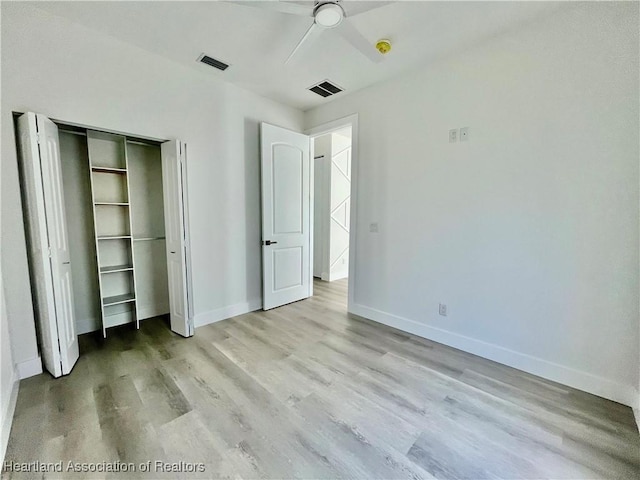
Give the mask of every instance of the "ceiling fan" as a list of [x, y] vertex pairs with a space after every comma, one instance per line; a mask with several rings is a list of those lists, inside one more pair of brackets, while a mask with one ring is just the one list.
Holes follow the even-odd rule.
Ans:
[[[382, 61], [383, 55], [350, 23], [349, 19], [357, 15], [388, 4], [393, 2], [347, 2], [340, 0], [318, 0], [313, 2], [265, 1], [243, 2], [238, 3], [254, 7], [264, 8], [302, 17], [312, 18], [313, 22], [285, 61], [285, 65], [294, 57], [304, 43], [309, 41], [324, 30], [333, 30], [341, 36], [355, 48], [372, 61], [376, 63]], [[306, 2], [310, 5], [302, 5]]]

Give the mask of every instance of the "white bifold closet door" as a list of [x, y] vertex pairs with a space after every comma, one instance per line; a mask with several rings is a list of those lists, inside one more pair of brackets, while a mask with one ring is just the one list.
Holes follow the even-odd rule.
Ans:
[[18, 119], [18, 124], [28, 220], [29, 239], [31, 247], [31, 270], [35, 287], [35, 304], [41, 342], [41, 349], [45, 368], [55, 377], [70, 373], [79, 356], [79, 350], [74, 313], [70, 258], [60, 157], [58, 127], [45, 116], [27, 112]]
[[161, 144], [166, 244], [171, 330], [185, 337], [189, 337], [194, 334], [191, 276], [189, 244], [188, 213], [188, 207], [186, 187], [186, 145], [179, 141], [169, 141]]
[[262, 229], [263, 285], [263, 309], [266, 310], [309, 297], [312, 293], [311, 250], [312, 246], [311, 229], [311, 187], [310, 140], [308, 136], [262, 122], [261, 127]]

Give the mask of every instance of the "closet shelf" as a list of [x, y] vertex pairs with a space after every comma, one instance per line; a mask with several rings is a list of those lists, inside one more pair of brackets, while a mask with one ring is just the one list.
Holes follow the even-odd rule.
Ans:
[[163, 236], [158, 236], [156, 237], [137, 237], [133, 238], [133, 241], [147, 241], [160, 240], [164, 240], [167, 238]]
[[100, 267], [100, 273], [104, 274], [111, 273], [126, 271], [130, 271], [133, 270], [133, 265], [117, 265], [113, 266], [110, 266]]
[[124, 239], [129, 239], [133, 238], [129, 235], [106, 235], [104, 236], [99, 236], [98, 235], [97, 240], [105, 240]]
[[116, 174], [126, 174], [128, 169], [124, 168], [102, 167], [99, 166], [92, 166], [91, 169], [95, 172], [109, 173]]
[[124, 202], [95, 202], [94, 205], [99, 206], [105, 206], [103, 205], [110, 206], [128, 206], [131, 204]]
[[103, 297], [102, 302], [103, 306], [107, 306], [120, 304], [135, 301], [135, 295], [132, 293], [126, 293], [128, 294], [116, 295], [117, 296]]

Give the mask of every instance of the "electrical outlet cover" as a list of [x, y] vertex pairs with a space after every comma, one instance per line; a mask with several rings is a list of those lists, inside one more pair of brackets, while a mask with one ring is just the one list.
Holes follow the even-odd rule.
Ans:
[[461, 142], [468, 141], [469, 139], [469, 127], [464, 127], [460, 129], [460, 140]]
[[456, 129], [453, 129], [449, 130], [449, 143], [453, 143], [457, 142], [458, 136], [458, 130]]

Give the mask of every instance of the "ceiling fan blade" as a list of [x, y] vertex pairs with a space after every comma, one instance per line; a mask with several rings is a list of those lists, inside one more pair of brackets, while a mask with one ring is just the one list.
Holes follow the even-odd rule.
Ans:
[[345, 12], [346, 17], [352, 17], [369, 11], [375, 9], [394, 3], [396, 2], [391, 1], [367, 1], [343, 0], [340, 4]]
[[369, 42], [346, 18], [337, 28], [333, 29], [338, 33], [354, 47], [373, 62], [378, 63], [383, 60], [383, 56], [377, 50], [374, 45]]
[[260, 0], [256, 1], [230, 1], [229, 3], [270, 10], [292, 15], [308, 17], [313, 16], [313, 7], [309, 7], [291, 2], [286, 1], [272, 0]]
[[314, 22], [309, 28], [301, 39], [287, 58], [284, 64], [288, 64], [289, 62], [294, 56], [305, 42], [307, 41], [321, 30]]

